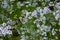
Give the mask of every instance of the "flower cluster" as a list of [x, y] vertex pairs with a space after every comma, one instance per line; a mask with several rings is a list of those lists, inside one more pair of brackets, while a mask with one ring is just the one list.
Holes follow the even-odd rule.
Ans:
[[11, 0], [7, 2], [7, 0], [3, 0], [5, 1], [2, 1], [1, 8], [2, 8], [5, 10], [0, 12], [4, 14], [1, 14], [0, 16], [2, 20], [0, 21], [3, 21], [1, 25], [0, 26], [0, 34], [5, 36], [5, 35], [9, 34], [13, 34], [11, 33], [13, 32], [7, 29], [11, 29], [13, 25], [15, 27], [17, 28], [15, 29], [18, 29], [21, 35], [20, 38], [21, 36], [21, 40], [59, 40], [60, 39], [59, 35], [60, 37], [60, 32], [59, 34], [60, 30], [60, 1], [58, 0], [32, 0], [34, 1], [31, 0], [27, 1], [23, 0], [25, 1], [19, 0], [21, 1], [17, 0], [16, 1], [14, 0], [13, 1]]
[[12, 26], [8, 25], [5, 23], [4, 23], [0, 25], [0, 35], [3, 36], [10, 34], [12, 34], [12, 31], [8, 30], [12, 28]]

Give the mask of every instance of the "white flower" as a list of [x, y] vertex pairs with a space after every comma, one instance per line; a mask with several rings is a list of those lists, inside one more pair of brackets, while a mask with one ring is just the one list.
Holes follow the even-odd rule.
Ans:
[[3, 4], [3, 8], [7, 8], [8, 4], [7, 5], [7, 0], [5, 0], [1, 3]]
[[58, 10], [55, 12], [53, 12], [53, 14], [55, 17], [58, 13], [59, 14], [60, 11]]
[[17, 2], [17, 8], [20, 8], [21, 2]]
[[37, 7], [36, 10], [38, 12], [40, 12], [41, 7]]
[[23, 34], [21, 37], [21, 40], [25, 40], [25, 36]]
[[49, 2], [51, 0], [45, 0], [45, 2]]
[[43, 9], [40, 9], [40, 16], [43, 16], [44, 12], [43, 13]]
[[12, 31], [8, 30], [9, 29], [5, 28], [2, 30], [2, 33], [4, 36], [8, 34], [12, 34]]
[[41, 20], [37, 19], [34, 21], [34, 25], [35, 23], [38, 24], [39, 24], [39, 21]]
[[55, 17], [56, 21], [57, 20], [60, 18], [60, 14], [57, 14]]
[[41, 32], [39, 31], [41, 30], [37, 30], [37, 33]]
[[10, 2], [14, 1], [16, 0], [10, 0]]
[[40, 16], [43, 16], [44, 13], [42, 8], [41, 7], [37, 7], [37, 9], [36, 9], [39, 14], [40, 12]]
[[46, 36], [47, 36], [46, 32], [43, 31], [41, 34], [41, 35]]
[[26, 19], [29, 15], [31, 13], [26, 10], [22, 10], [22, 13], [27, 15], [25, 17]]
[[43, 40], [47, 40], [47, 37], [43, 37]]
[[44, 14], [51, 13], [51, 11], [48, 7], [44, 7]]
[[4, 27], [8, 24], [5, 23], [3, 23], [2, 26]]
[[46, 19], [46, 18], [47, 17], [43, 16], [39, 18], [39, 20], [44, 22]]
[[59, 37], [55, 36], [56, 40], [58, 40], [58, 38]]
[[47, 25], [42, 24], [40, 28], [42, 32], [43, 31], [47, 31], [46, 32], [50, 31], [51, 27], [49, 26], [45, 26]]
[[8, 23], [6, 24], [14, 25], [16, 23], [14, 21], [10, 20], [6, 22]]
[[8, 29], [12, 29], [13, 27], [9, 25], [4, 28]]
[[0, 33], [5, 36], [5, 35], [9, 34], [13, 34], [11, 33], [13, 32], [7, 29], [11, 29], [11, 26], [9, 25], [5, 27], [1, 26], [0, 27]]
[[60, 9], [60, 3], [59, 1], [56, 5], [56, 7], [59, 11]]
[[17, 1], [17, 8], [22, 8], [20, 7], [25, 5], [19, 1], [18, 3]]
[[28, 17], [30, 13], [26, 10], [25, 12], [26, 14], [26, 19]]
[[40, 28], [40, 26], [41, 25], [37, 24], [37, 27]]
[[55, 12], [53, 12], [54, 17], [57, 13]]
[[49, 6], [54, 6], [53, 2], [51, 2], [50, 1]]
[[53, 27], [52, 31], [52, 35], [55, 35], [56, 33]]
[[32, 16], [37, 17], [37, 11], [35, 9], [32, 13]]
[[32, 3], [32, 7], [34, 7], [38, 4], [36, 2], [34, 3]]

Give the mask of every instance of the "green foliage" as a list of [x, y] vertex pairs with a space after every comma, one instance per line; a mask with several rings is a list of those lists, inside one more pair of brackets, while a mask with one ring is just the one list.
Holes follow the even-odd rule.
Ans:
[[[25, 40], [45, 40], [43, 38], [46, 37], [47, 39], [46, 40], [52, 40], [53, 39], [53, 40], [59, 40], [60, 39], [60, 33], [59, 33], [60, 32], [59, 29], [60, 29], [60, 25], [58, 24], [60, 19], [56, 20], [54, 15], [53, 15], [53, 12], [55, 12], [55, 10], [52, 11], [51, 13], [47, 13], [42, 16], [45, 16], [46, 17], [46, 20], [44, 20], [41, 17], [40, 13], [37, 14], [38, 17], [35, 17], [31, 15], [33, 11], [36, 10], [37, 7], [41, 7], [43, 10], [45, 6], [48, 6], [50, 1], [45, 2], [45, 0], [42, 1], [42, 0], [39, 1], [39, 0], [36, 1], [35, 0], [15, 0], [15, 1], [10, 1], [10, 0], [7, 0], [7, 2], [6, 2], [9, 5], [5, 8], [2, 6], [3, 4], [2, 3], [4, 0], [0, 0], [0, 24], [7, 23], [7, 21], [9, 21], [12, 20], [13, 21], [16, 23], [14, 25], [11, 25], [12, 26], [16, 29], [12, 29], [12, 34], [11, 35], [5, 35], [5, 36], [2, 36], [2, 38], [3, 40], [20, 40], [23, 39], [22, 36], [24, 37]], [[26, 17], [26, 13], [24, 14], [24, 13], [22, 13], [22, 10], [27, 10], [28, 12], [31, 12], [29, 15], [29, 16]], [[46, 26], [50, 27], [51, 26], [51, 28], [50, 31], [46, 32], [46, 34], [45, 34], [45, 30], [48, 30], [48, 28]], [[36, 19], [39, 19], [39, 23], [34, 23], [34, 22]], [[21, 2], [20, 6], [19, 6], [20, 8], [19, 9], [17, 5], [18, 2]], [[55, 31], [56, 33], [55, 35], [51, 35], [54, 34], [52, 33], [52, 29], [54, 29], [53, 32]], [[25, 2], [29, 2], [28, 4], [25, 4]], [[34, 5], [33, 3], [37, 3], [37, 5]], [[42, 4], [44, 1], [45, 5], [44, 4]], [[33, 17], [29, 19], [29, 17]], [[19, 30], [19, 33], [18, 32], [17, 30]], [[51, 0], [53, 2], [54, 0]], [[7, 25], [10, 25], [10, 24], [7, 24]], [[39, 27], [37, 27], [37, 24]], [[58, 39], [55, 38], [58, 37]], [[45, 23], [42, 22], [44, 21]], [[46, 27], [45, 29], [44, 27]], [[56, 29], [58, 30], [56, 31]], [[30, 2], [30, 1], [32, 1]], [[8, 20], [8, 19], [10, 19]], [[34, 1], [35, 1], [35, 2]], [[33, 5], [32, 5], [33, 4]], [[22, 5], [22, 6], [21, 6]], [[55, 7], [54, 7], [55, 8]], [[20, 17], [21, 17], [21, 18]], [[41, 19], [40, 18], [41, 18]], [[42, 21], [41, 20], [42, 20]], [[39, 25], [38, 25], [39, 24]], [[46, 28], [47, 28], [47, 29]], [[20, 34], [19, 34], [20, 33]]]

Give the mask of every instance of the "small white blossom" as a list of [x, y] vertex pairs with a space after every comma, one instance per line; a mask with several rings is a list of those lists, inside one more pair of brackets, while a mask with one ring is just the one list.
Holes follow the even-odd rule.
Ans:
[[56, 33], [54, 27], [52, 30], [52, 35], [55, 35]]
[[41, 35], [46, 36], [47, 36], [46, 32], [43, 31], [41, 34]]
[[16, 1], [14, 0], [10, 0], [10, 2]]
[[44, 13], [42, 8], [41, 7], [37, 7], [37, 9], [36, 9], [39, 14], [40, 12], [40, 16], [43, 16]]
[[40, 28], [40, 26], [41, 25], [37, 24], [37, 27]]
[[34, 3], [32, 3], [32, 7], [34, 7], [38, 4], [36, 2]]
[[37, 11], [35, 9], [32, 13], [32, 15], [33, 17], [37, 17]]
[[44, 14], [51, 13], [51, 11], [48, 7], [44, 7]]
[[7, 0], [5, 0], [1, 3], [4, 4], [2, 6], [3, 8], [7, 8], [8, 4], [7, 5]]
[[56, 7], [59, 11], [60, 9], [60, 3], [59, 1], [56, 5]]
[[47, 40], [47, 37], [43, 37], [43, 40]]
[[37, 24], [39, 24], [39, 21], [41, 20], [37, 19], [32, 23]]
[[3, 23], [2, 26], [4, 27], [8, 24], [5, 23]]
[[36, 10], [38, 12], [40, 12], [41, 8], [42, 7], [37, 7]]
[[47, 31], [46, 32], [50, 31], [51, 27], [49, 26], [45, 26], [47, 25], [42, 24], [40, 28], [42, 32], [43, 31]]
[[41, 30], [37, 30], [37, 33], [41, 32], [39, 31]]
[[2, 30], [2, 33], [4, 36], [8, 34], [12, 34], [12, 31], [8, 30], [9, 29], [5, 28]]
[[25, 36], [23, 34], [21, 37], [22, 39], [20, 40], [25, 40]]
[[22, 8], [20, 7], [25, 5], [19, 1], [18, 3], [17, 1], [17, 8]]
[[43, 16], [40, 18], [38, 19], [44, 23], [45, 23], [46, 18], [47, 17]]
[[55, 17], [58, 13], [59, 14], [60, 11], [58, 10], [55, 12], [53, 12], [53, 14]]
[[45, 0], [45, 2], [49, 2], [51, 0]]
[[60, 18], [60, 14], [57, 14], [55, 17], [56, 21], [57, 20]]
[[8, 23], [6, 24], [14, 25], [16, 23], [14, 21], [10, 20], [6, 22]]
[[51, 2], [50, 1], [49, 6], [54, 6], [53, 2]]
[[0, 31], [1, 35], [5, 35], [4, 36], [8, 34], [12, 34], [12, 32], [13, 31], [7, 30], [12, 28], [12, 26], [8, 25], [7, 27], [5, 24], [2, 25], [4, 25], [6, 26], [2, 26], [1, 24], [0, 29]]

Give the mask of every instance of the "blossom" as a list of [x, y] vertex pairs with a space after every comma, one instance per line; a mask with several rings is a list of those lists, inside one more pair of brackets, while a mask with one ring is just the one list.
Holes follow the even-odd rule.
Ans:
[[14, 25], [15, 23], [15, 21], [9, 20], [8, 19], [7, 24]]
[[40, 21], [45, 21], [46, 19], [45, 15], [44, 17], [43, 15], [40, 19]]
[[12, 26], [8, 25], [6, 27], [6, 23], [4, 23], [0, 25], [0, 34], [6, 36], [4, 35], [11, 34], [13, 33], [11, 32], [13, 31], [7, 30], [12, 28]]
[[40, 16], [43, 16], [44, 13], [42, 8], [41, 7], [37, 7], [37, 9], [36, 9], [39, 14], [40, 12]]
[[54, 6], [53, 2], [51, 2], [50, 1], [49, 6]]
[[34, 21], [34, 25], [35, 23], [38, 24], [39, 24], [39, 21], [41, 20], [37, 19]]
[[56, 33], [54, 27], [52, 30], [52, 35], [55, 35]]
[[4, 36], [8, 34], [12, 34], [12, 31], [9, 30], [5, 28], [2, 30], [2, 33]]
[[40, 12], [41, 7], [37, 7], [36, 10], [38, 12]]
[[60, 2], [59, 2], [55, 5], [58, 10], [60, 10]]
[[49, 32], [51, 28], [50, 26], [45, 26], [47, 25], [42, 24], [40, 28], [42, 32], [43, 31]]
[[51, 13], [51, 9], [50, 11], [49, 7], [44, 7], [44, 14]]
[[32, 13], [32, 15], [33, 17], [37, 17], [37, 11], [35, 9]]
[[57, 14], [55, 17], [56, 21], [57, 20], [60, 18], [60, 14]]
[[8, 24], [5, 23], [3, 23], [2, 26], [4, 27]]
[[22, 10], [22, 13], [26, 15], [25, 17], [26, 19], [29, 15], [31, 13], [26, 10]]
[[14, 1], [16, 0], [10, 0], [10, 2]]
[[3, 8], [7, 8], [8, 4], [7, 5], [7, 0], [5, 0], [1, 3], [3, 4]]
[[20, 7], [25, 5], [24, 4], [20, 2], [17, 2], [17, 8], [22, 8]]
[[40, 26], [41, 25], [37, 24], [37, 27], [40, 28]]

